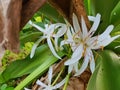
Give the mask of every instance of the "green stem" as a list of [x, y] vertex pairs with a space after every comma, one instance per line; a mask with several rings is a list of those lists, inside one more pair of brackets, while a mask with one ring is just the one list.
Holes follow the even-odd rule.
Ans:
[[66, 81], [64, 86], [63, 89], [64, 90], [66, 90], [69, 79], [70, 75], [70, 72], [66, 77]]
[[52, 86], [54, 86], [62, 73], [64, 69], [64, 67], [62, 67], [62, 69], [58, 75], [57, 77], [52, 84]]

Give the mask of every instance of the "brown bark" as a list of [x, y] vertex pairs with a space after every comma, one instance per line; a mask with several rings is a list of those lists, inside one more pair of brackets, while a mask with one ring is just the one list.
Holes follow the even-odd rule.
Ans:
[[0, 0], [0, 67], [1, 65], [1, 59], [4, 54], [5, 49], [8, 49], [12, 51], [17, 53], [19, 49], [19, 31], [20, 27], [21, 11], [22, 1], [20, 0]]
[[0, 1], [0, 30], [1, 28], [0, 33], [0, 45], [1, 45], [0, 47], [3, 48], [11, 50], [15, 52], [18, 52], [19, 44], [19, 31], [20, 27], [19, 29], [20, 25], [21, 9], [22, 1], [20, 0], [10, 0], [6, 1], [8, 0], [2, 0], [4, 1]]
[[48, 0], [51, 5], [52, 3], [53, 7], [54, 7], [59, 11], [61, 15], [63, 15], [66, 19], [67, 17], [68, 22], [69, 20], [72, 25], [72, 16], [74, 12], [77, 16], [80, 22], [81, 19], [80, 19], [82, 15], [84, 17], [87, 27], [90, 28], [90, 23], [87, 16], [84, 6], [83, 0]]
[[70, 12], [70, 6], [71, 0], [48, 0], [49, 3], [55, 8], [56, 8], [56, 9], [61, 15], [69, 20]]
[[81, 16], [83, 16], [84, 19], [88, 28], [90, 28], [90, 26], [91, 26], [89, 21], [88, 18], [86, 11], [84, 7], [84, 5], [83, 0], [72, 0], [73, 9], [72, 7], [71, 11], [72, 13], [75, 12], [75, 13], [78, 17], [79, 21], [81, 20]]

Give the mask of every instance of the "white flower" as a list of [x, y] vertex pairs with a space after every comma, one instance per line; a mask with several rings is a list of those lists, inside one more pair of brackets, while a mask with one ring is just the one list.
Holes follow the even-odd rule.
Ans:
[[83, 57], [84, 57], [83, 63], [80, 69], [78, 71], [77, 69], [75, 70], [76, 72], [75, 76], [79, 75], [84, 72], [87, 67], [89, 62], [90, 62], [90, 69], [93, 74], [95, 67], [94, 57], [92, 51], [93, 50], [99, 49], [106, 46], [112, 42], [114, 40], [120, 36], [120, 35], [112, 37], [110, 36], [110, 32], [111, 32], [114, 26], [112, 25], [108, 26], [107, 28], [101, 35], [93, 36], [94, 33], [97, 29], [100, 22], [100, 19], [101, 15], [99, 14], [96, 15], [96, 17], [90, 16], [88, 17], [90, 21], [93, 21], [93, 24], [88, 33], [87, 27], [84, 20], [82, 16], [81, 17], [81, 28], [80, 26], [76, 15], [74, 13], [73, 15], [73, 24], [74, 30], [70, 25], [70, 29], [67, 32], [68, 39], [61, 42], [61, 46], [65, 44], [70, 44], [71, 47], [73, 51], [73, 53], [71, 57], [68, 61], [64, 62], [66, 63], [64, 64], [69, 66], [68, 72], [70, 73], [72, 71], [73, 67], [76, 68], [76, 66], [74, 65], [78, 64], [79, 60]]
[[[51, 38], [54, 38], [55, 40], [55, 46], [57, 50], [58, 44], [58, 38], [59, 38], [64, 35], [67, 29], [66, 25], [61, 23], [53, 24], [50, 25], [46, 24], [45, 25], [45, 29], [44, 29], [39, 26], [35, 24], [30, 21], [29, 20], [29, 24], [36, 28], [44, 34], [42, 35], [44, 36], [40, 37], [40, 39], [36, 41], [36, 42], [33, 46], [33, 48], [32, 48], [30, 57], [32, 58], [34, 56], [36, 47], [38, 46], [40, 42], [44, 39], [47, 39], [47, 42], [50, 49], [54, 56], [60, 59], [62, 58], [58, 56], [54, 48], [52, 43]], [[53, 32], [57, 29], [58, 29], [57, 33]]]
[[41, 90], [56, 90], [56, 89], [61, 87], [65, 82], [65, 79], [64, 79], [59, 83], [53, 86], [51, 85], [52, 75], [52, 67], [50, 67], [48, 73], [48, 85], [45, 84], [39, 80], [37, 80], [36, 84], [37, 84], [43, 87], [43, 89]]

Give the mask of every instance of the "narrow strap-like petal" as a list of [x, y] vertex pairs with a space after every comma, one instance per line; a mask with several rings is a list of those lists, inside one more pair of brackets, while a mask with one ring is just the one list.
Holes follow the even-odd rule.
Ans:
[[[101, 15], [99, 14], [97, 14], [93, 21], [94, 21], [92, 26], [89, 32], [90, 37], [94, 34], [98, 27], [100, 23], [100, 19]], [[89, 17], [90, 20], [94, 18], [90, 17]]]
[[64, 85], [64, 84], [66, 80], [66, 78], [64, 79], [59, 83], [52, 87], [53, 90], [59, 88], [63, 85]]
[[81, 16], [81, 20], [82, 32], [82, 38], [85, 39], [83, 38], [87, 37], [88, 33], [87, 27], [85, 22], [83, 16]]
[[77, 16], [73, 13], [73, 26], [75, 30], [76, 33], [80, 32], [81, 33], [80, 25], [79, 24]]
[[55, 48], [58, 52], [58, 37], [56, 37], [55, 40], [54, 45], [55, 43]]
[[47, 37], [47, 42], [50, 49], [53, 54], [53, 55], [59, 59], [61, 59], [60, 55], [59, 57], [58, 54], [56, 52], [50, 39], [50, 37]]
[[41, 86], [45, 88], [48, 86], [39, 80], [38, 81], [37, 79], [36, 84]]
[[82, 74], [84, 72], [88, 65], [88, 63], [90, 59], [90, 50], [87, 49], [86, 52], [86, 56], [85, 54], [84, 60], [82, 65], [78, 71], [74, 76], [78, 76]]
[[78, 72], [78, 67], [79, 61], [75, 63], [74, 66], [75, 72]]
[[46, 38], [43, 36], [41, 38], [37, 40], [33, 46], [31, 51], [30, 58], [34, 58], [33, 57], [35, 53], [35, 51], [40, 42], [44, 39]]
[[57, 30], [59, 31], [53, 36], [56, 37], [60, 37], [64, 35], [67, 30], [67, 25], [61, 23], [57, 23], [56, 26], [57, 27], [61, 27]]
[[108, 37], [108, 34], [109, 36], [114, 27], [113, 25], [109, 25], [104, 32], [100, 35], [99, 34], [99, 39], [103, 39], [107, 37]]
[[68, 39], [73, 39], [73, 37], [75, 33], [73, 29], [73, 28], [69, 29], [68, 29], [66, 34], [67, 34]]
[[81, 44], [73, 53], [71, 58], [65, 62], [65, 65], [68, 65], [73, 64], [79, 60], [80, 59], [81, 59], [83, 52], [83, 45]]
[[44, 29], [39, 26], [35, 24], [30, 20], [28, 23], [40, 31], [44, 33], [46, 31]]
[[90, 69], [92, 73], [94, 72], [95, 68], [95, 64], [94, 57], [92, 51], [90, 51], [91, 53], [90, 58], [91, 56], [90, 65]]
[[72, 72], [74, 64], [72, 64], [68, 66], [68, 74]]
[[53, 70], [51, 65], [48, 72], [48, 85], [51, 85], [52, 78], [52, 74]]
[[100, 43], [99, 44], [100, 46], [104, 46], [105, 47], [106, 46], [119, 37], [120, 37], [120, 35], [116, 35], [118, 36], [110, 37], [109, 37], [105, 39]]
[[71, 44], [75, 41], [71, 40], [68, 39], [66, 40], [61, 41], [60, 46], [61, 47], [66, 44]]

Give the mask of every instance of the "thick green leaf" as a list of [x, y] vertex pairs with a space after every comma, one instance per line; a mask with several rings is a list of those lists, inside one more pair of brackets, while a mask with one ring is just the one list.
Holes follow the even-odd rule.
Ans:
[[92, 11], [93, 15], [97, 13], [100, 13], [102, 15], [101, 24], [99, 27], [99, 31], [97, 32], [103, 32], [110, 23], [110, 16], [112, 11], [116, 5], [119, 1], [120, 0], [91, 0], [92, 5], [91, 3], [92, 6], [90, 6], [94, 8], [90, 8], [95, 11]]
[[95, 69], [94, 73], [91, 78], [88, 85], [87, 90], [96, 90], [96, 84], [97, 74], [100, 66], [99, 64], [96, 68], [96, 71]]
[[31, 59], [30, 60], [30, 56], [29, 56], [23, 60], [18, 60], [13, 62], [9, 65], [8, 66], [3, 72], [0, 76], [2, 79], [4, 79], [4, 81], [2, 80], [1, 84], [2, 83], [9, 80], [10, 79], [22, 76], [30, 73], [34, 71], [37, 67], [41, 66], [44, 62], [47, 62], [53, 60], [59, 60], [53, 56], [47, 45], [43, 45], [37, 48], [35, 56]]
[[[27, 77], [13, 90], [19, 90], [23, 89], [23, 88], [37, 77], [42, 75], [51, 65], [55, 63], [58, 59], [53, 56], [54, 55], [47, 54], [43, 56], [46, 57], [44, 62], [36, 69]], [[62, 56], [63, 56], [63, 53], [60, 52], [59, 55]], [[48, 52], [48, 50], [45, 51]]]
[[88, 84], [87, 90], [120, 90], [120, 60], [118, 56], [114, 53], [111, 51], [109, 51], [105, 50], [107, 51], [102, 51], [99, 55], [98, 60], [101, 60], [100, 65], [95, 71], [91, 77], [91, 78]]
[[40, 32], [33, 32], [29, 33], [26, 33], [22, 36], [20, 38], [20, 42], [23, 46], [26, 42], [34, 42], [43, 34]]
[[118, 3], [112, 11], [111, 13], [110, 20], [112, 24], [116, 25], [120, 24], [120, 0]]

